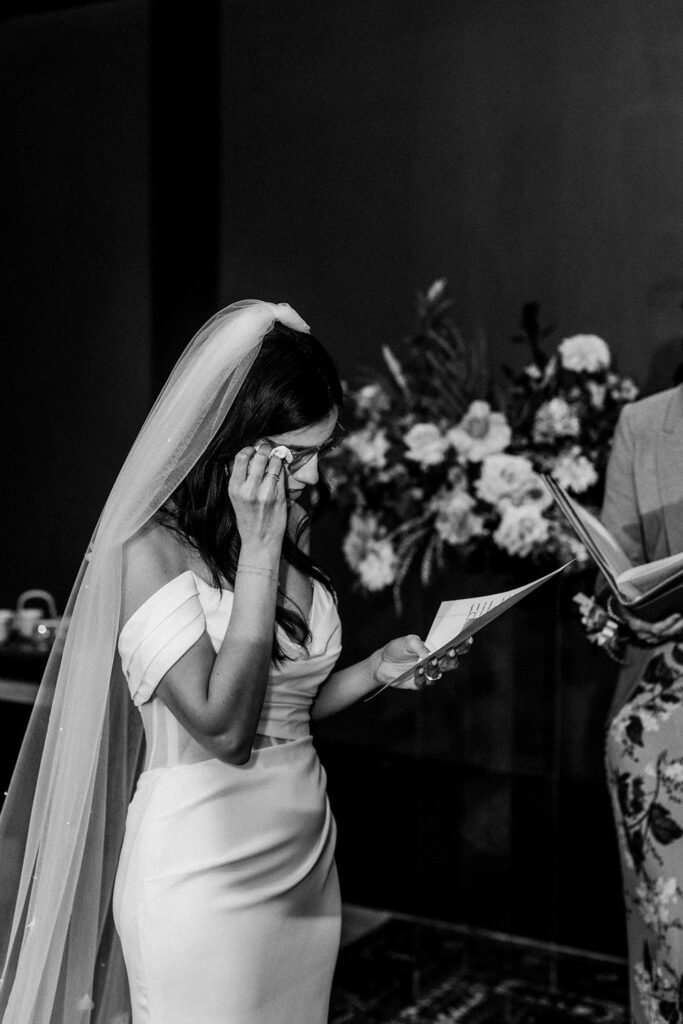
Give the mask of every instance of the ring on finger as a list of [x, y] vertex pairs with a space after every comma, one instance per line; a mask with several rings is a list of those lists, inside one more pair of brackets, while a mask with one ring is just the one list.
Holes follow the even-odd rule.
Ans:
[[436, 682], [441, 678], [442, 674], [441, 671], [434, 675], [431, 675], [429, 672], [425, 672], [425, 679], [432, 683]]

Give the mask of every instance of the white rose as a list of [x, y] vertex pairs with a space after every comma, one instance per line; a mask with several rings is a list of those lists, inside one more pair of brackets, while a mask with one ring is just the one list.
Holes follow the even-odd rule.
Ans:
[[539, 407], [536, 414], [533, 430], [533, 438], [536, 443], [552, 442], [559, 437], [577, 437], [580, 432], [580, 423], [575, 411], [562, 397], [555, 397]]
[[475, 485], [476, 494], [483, 500], [494, 506], [502, 502], [509, 503], [517, 499], [536, 476], [531, 462], [525, 457], [501, 453], [488, 456], [482, 461], [481, 474]]
[[606, 369], [610, 366], [611, 358], [609, 347], [604, 340], [595, 335], [587, 335], [579, 334], [563, 340], [558, 347], [561, 364], [566, 369], [578, 373], [582, 372], [595, 373]]
[[568, 451], [558, 457], [552, 469], [552, 475], [562, 487], [575, 493], [581, 493], [585, 491], [598, 481], [598, 475], [592, 462], [582, 454], [579, 446], [574, 446]]
[[385, 539], [370, 542], [365, 556], [358, 566], [357, 570], [363, 586], [370, 591], [378, 591], [392, 584], [395, 580], [397, 564], [397, 558], [391, 542]]
[[478, 400], [471, 403], [467, 412], [460, 422], [447, 432], [447, 438], [461, 457], [473, 462], [480, 462], [488, 455], [503, 451], [509, 444], [512, 436], [511, 429], [504, 414], [492, 411], [488, 402]]
[[408, 450], [405, 457], [410, 460], [418, 462], [424, 466], [440, 464], [444, 459], [445, 452], [448, 447], [448, 441], [436, 425], [429, 423], [415, 423], [404, 437], [404, 442]]
[[344, 439], [344, 446], [352, 451], [363, 465], [382, 469], [386, 464], [386, 454], [389, 449], [390, 444], [383, 429], [374, 429], [369, 427], [362, 430], [352, 432]]
[[435, 528], [440, 537], [446, 542], [452, 545], [464, 544], [475, 536], [485, 533], [482, 517], [473, 514], [472, 510], [476, 503], [470, 494], [464, 490], [459, 488], [444, 493], [437, 498], [434, 504], [437, 510], [435, 521]]
[[517, 506], [510, 505], [504, 508], [499, 526], [493, 535], [494, 542], [502, 549], [513, 555], [524, 557], [528, 556], [534, 548], [545, 543], [549, 534], [549, 521], [543, 517], [541, 509], [535, 503]]

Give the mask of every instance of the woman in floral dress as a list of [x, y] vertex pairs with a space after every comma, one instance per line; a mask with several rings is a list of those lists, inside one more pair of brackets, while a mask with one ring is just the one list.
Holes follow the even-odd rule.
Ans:
[[[609, 722], [607, 745], [607, 771], [619, 837], [626, 905], [631, 985], [631, 1021], [638, 1024], [683, 1024], [683, 617], [677, 614], [652, 624], [621, 614], [621, 628], [626, 636], [625, 660]], [[642, 564], [683, 550], [683, 388], [674, 388], [628, 406], [621, 413], [608, 469], [603, 520], [634, 563]]]

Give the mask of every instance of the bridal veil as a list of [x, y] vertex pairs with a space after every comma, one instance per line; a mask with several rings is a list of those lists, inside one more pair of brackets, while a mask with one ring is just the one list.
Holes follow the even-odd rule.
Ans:
[[166, 501], [209, 443], [227, 413], [266, 335], [276, 320], [303, 332], [309, 328], [288, 305], [249, 300], [226, 307], [204, 325], [185, 350], [141, 429], [107, 500], [68, 602], [61, 629], [50, 656], [0, 820], [0, 1011], [2, 1024], [126, 1024], [130, 1020], [125, 972], [111, 913], [111, 896], [128, 806], [141, 764], [142, 732], [138, 714], [130, 701], [116, 651], [120, 612], [123, 545]]

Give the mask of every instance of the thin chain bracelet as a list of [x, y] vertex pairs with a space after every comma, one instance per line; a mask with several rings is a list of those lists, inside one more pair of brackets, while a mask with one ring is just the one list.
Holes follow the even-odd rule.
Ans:
[[279, 580], [278, 574], [273, 571], [266, 568], [241, 564], [238, 564], [236, 572], [241, 572], [255, 574], [269, 577], [277, 583]]

